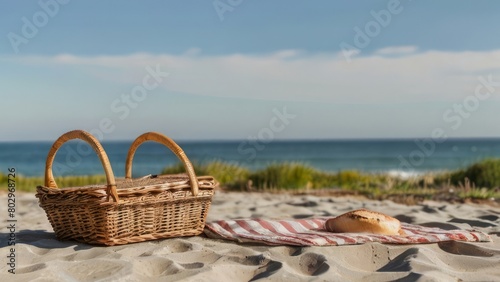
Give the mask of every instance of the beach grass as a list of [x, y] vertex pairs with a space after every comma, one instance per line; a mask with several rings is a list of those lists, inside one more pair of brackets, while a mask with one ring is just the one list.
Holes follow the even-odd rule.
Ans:
[[[215, 161], [204, 164], [193, 164], [197, 175], [210, 175], [219, 181], [222, 188], [228, 191], [252, 191], [273, 192], [312, 193], [339, 191], [350, 194], [361, 195], [374, 199], [395, 199], [414, 198], [422, 200], [428, 199], [449, 200], [465, 199], [494, 200], [498, 201], [500, 197], [500, 160], [494, 159], [489, 159], [472, 165], [465, 169], [448, 172], [431, 173], [405, 178], [382, 173], [366, 173], [350, 170], [334, 172], [322, 171], [305, 164], [296, 162], [276, 163], [270, 165], [263, 169], [253, 171], [241, 165], [220, 161]], [[79, 187], [94, 184], [102, 184], [106, 182], [105, 175], [91, 175], [87, 176], [70, 176], [56, 177], [55, 180], [59, 187]], [[36, 190], [36, 186], [43, 185], [44, 181], [43, 177], [24, 177], [18, 175], [16, 179], [17, 190], [32, 192]], [[168, 174], [185, 173], [185, 168], [181, 163], [163, 169], [161, 174]], [[0, 173], [0, 187], [7, 187], [7, 176]]]
[[479, 187], [500, 187], [500, 159], [487, 159], [480, 162], [474, 164], [470, 166], [465, 169], [456, 171], [450, 174], [450, 178], [451, 182], [455, 185], [465, 184], [465, 179], [468, 179], [472, 185]]
[[[448, 172], [431, 173], [405, 178], [394, 176], [384, 173], [365, 173], [350, 170], [335, 172], [320, 171], [308, 165], [295, 162], [280, 163], [272, 164], [261, 170], [251, 171], [239, 165], [218, 161], [202, 165], [195, 165], [197, 175], [212, 175], [219, 181], [222, 187], [228, 190], [249, 191], [313, 193], [333, 189], [369, 197], [374, 199], [415, 198], [423, 200], [428, 199], [448, 200], [471, 199], [485, 200], [500, 199], [500, 174], [495, 172], [500, 172], [497, 168], [500, 161], [494, 160], [487, 160], [473, 165], [467, 169]], [[181, 164], [165, 168], [161, 173], [182, 173], [186, 170]], [[475, 184], [479, 182], [482, 186]]]
[[[244, 167], [235, 164], [219, 161], [214, 161], [203, 165], [194, 163], [193, 167], [194, 167], [196, 175], [208, 175], [212, 176], [223, 185], [227, 188], [234, 189], [243, 189], [250, 176], [250, 170]], [[164, 174], [174, 174], [183, 173], [186, 171], [183, 164], [181, 163], [175, 165], [164, 168], [161, 173]]]
[[[55, 180], [59, 188], [60, 187], [79, 187], [94, 184], [99, 184], [106, 183], [106, 179], [105, 175], [85, 175], [81, 176], [67, 176], [55, 177]], [[16, 190], [19, 191], [32, 192], [36, 191], [36, 186], [44, 186], [44, 177], [27, 177], [20, 175], [16, 175]], [[8, 183], [7, 176], [0, 173], [0, 187], [8, 187]]]

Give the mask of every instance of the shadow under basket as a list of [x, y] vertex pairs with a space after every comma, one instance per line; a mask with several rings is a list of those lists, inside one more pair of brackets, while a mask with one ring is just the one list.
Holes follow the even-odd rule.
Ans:
[[[212, 176], [196, 177], [191, 164], [180, 148], [169, 138], [157, 133], [145, 133], [134, 141], [127, 158], [125, 179], [115, 180], [106, 155], [98, 141], [91, 135], [82, 131], [71, 131], [60, 137], [53, 146], [47, 159], [45, 181], [45, 186], [38, 186], [36, 196], [39, 200], [40, 206], [44, 209], [56, 235], [59, 240], [74, 240], [90, 244], [109, 245], [117, 245], [166, 238], [197, 235], [202, 234], [217, 182]], [[82, 187], [56, 188], [51, 168], [55, 153], [64, 142], [77, 138], [87, 141], [97, 151], [105, 170], [108, 183], [101, 185], [91, 185]], [[157, 176], [153, 175], [132, 179], [131, 174], [132, 159], [136, 149], [141, 143], [148, 140], [157, 141], [166, 145], [178, 156], [185, 165], [188, 174], [163, 175]]]

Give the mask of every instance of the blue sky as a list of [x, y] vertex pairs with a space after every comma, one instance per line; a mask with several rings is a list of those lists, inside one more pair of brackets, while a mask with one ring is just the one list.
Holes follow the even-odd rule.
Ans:
[[77, 128], [95, 132], [102, 139], [131, 139], [143, 132], [153, 130], [162, 132], [174, 138], [191, 140], [264, 138], [285, 139], [363, 138], [426, 138], [438, 129], [451, 137], [500, 137], [499, 109], [500, 105], [500, 38], [498, 34], [500, 2], [496, 1], [231, 1], [101, 1], [41, 0], [37, 1], [0, 1], [0, 93], [3, 103], [0, 119], [0, 141], [25, 140], [53, 140], [66, 131]]

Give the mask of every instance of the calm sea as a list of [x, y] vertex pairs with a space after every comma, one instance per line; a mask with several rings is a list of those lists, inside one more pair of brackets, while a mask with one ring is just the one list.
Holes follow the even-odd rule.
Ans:
[[[178, 142], [193, 163], [204, 163], [215, 160], [219, 160], [241, 165], [253, 169], [259, 169], [273, 163], [297, 161], [325, 171], [356, 170], [369, 172], [416, 173], [437, 170], [451, 170], [461, 168], [483, 159], [493, 157], [500, 157], [500, 139], [449, 139], [442, 143], [426, 142], [417, 142], [413, 140], [347, 140], [313, 141], [274, 141], [267, 144], [259, 143], [255, 144], [245, 141]], [[52, 142], [10, 142], [0, 144], [0, 173], [7, 173], [7, 167], [15, 167], [18, 173], [27, 176], [40, 176], [44, 174], [45, 160]], [[54, 167], [54, 175], [71, 175], [104, 174], [99, 161], [93, 152], [89, 154], [89, 147], [83, 146], [76, 141], [65, 143], [56, 156]], [[155, 143], [149, 142], [140, 146], [134, 159], [133, 172], [134, 176], [160, 173], [163, 168], [179, 161], [165, 146]], [[132, 142], [117, 141], [103, 143], [116, 176], [120, 177], [124, 176], [124, 164], [128, 148]]]

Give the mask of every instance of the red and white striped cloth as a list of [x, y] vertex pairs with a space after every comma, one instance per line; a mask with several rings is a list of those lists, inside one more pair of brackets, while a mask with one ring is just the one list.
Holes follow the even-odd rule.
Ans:
[[406, 232], [407, 236], [392, 235], [381, 235], [361, 233], [332, 233], [325, 230], [324, 225], [326, 218], [297, 219], [298, 220], [271, 220], [254, 218], [255, 219], [222, 220], [206, 223], [205, 233], [209, 238], [233, 240], [239, 242], [244, 242], [261, 243], [269, 245], [321, 246], [327, 246], [361, 244], [368, 242], [376, 242], [394, 244], [412, 244], [431, 243], [455, 240], [459, 241], [480, 242], [488, 242], [492, 240], [488, 235], [482, 232], [474, 230], [446, 230], [402, 223], [402, 229]]

